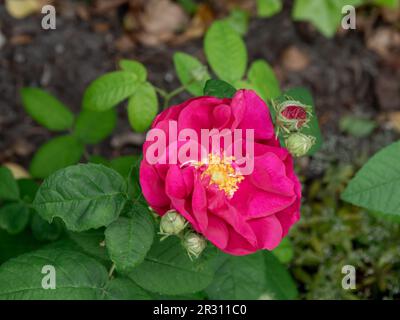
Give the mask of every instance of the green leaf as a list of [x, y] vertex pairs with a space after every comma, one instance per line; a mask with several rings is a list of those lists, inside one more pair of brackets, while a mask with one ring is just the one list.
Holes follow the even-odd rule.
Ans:
[[179, 0], [177, 1], [188, 14], [193, 14], [196, 12], [197, 8], [198, 4], [197, 6], [196, 0]]
[[400, 223], [400, 215], [396, 215], [388, 214], [382, 212], [374, 211], [368, 211], [368, 213], [375, 217], [379, 219], [379, 221], [385, 221], [393, 223]]
[[128, 276], [136, 283], [143, 288], [150, 291], [162, 294], [173, 295], [177, 295], [196, 292], [202, 290], [210, 284], [213, 278], [213, 270], [211, 260], [203, 253], [201, 257], [195, 261], [191, 261], [182, 246], [179, 239], [175, 237], [171, 237], [161, 242], [157, 238], [150, 251], [143, 262], [132, 271]]
[[[277, 104], [288, 99], [298, 101], [304, 104], [312, 107], [311, 114], [311, 118], [310, 122], [307, 127], [303, 127], [300, 131], [301, 133], [315, 137], [316, 139], [315, 143], [312, 148], [308, 151], [307, 155], [313, 155], [321, 148], [322, 144], [322, 135], [319, 126], [318, 119], [315, 108], [314, 102], [310, 91], [304, 88], [294, 88], [287, 91], [280, 97], [274, 100], [274, 103]], [[270, 110], [273, 118], [275, 118], [275, 113], [274, 109], [270, 106]], [[284, 147], [285, 143], [284, 140], [281, 135], [281, 143]]]
[[60, 217], [64, 222], [68, 230], [75, 231], [83, 231], [108, 225], [117, 219], [126, 202], [127, 185], [124, 179], [115, 171], [102, 165], [91, 164], [81, 165], [83, 164], [69, 167], [58, 171], [45, 180], [41, 186], [37, 194], [34, 202], [34, 206], [38, 213], [46, 220], [50, 222], [56, 217]]
[[105, 166], [110, 167], [110, 161], [103, 157], [98, 155], [91, 155], [88, 162], [91, 163], [97, 164], [101, 164]]
[[30, 172], [33, 177], [38, 178], [45, 178], [58, 170], [77, 163], [79, 162], [84, 152], [84, 146], [73, 136], [67, 135], [54, 138], [43, 144], [35, 154], [30, 165]]
[[224, 21], [215, 21], [207, 32], [204, 41], [204, 48], [209, 64], [217, 76], [221, 79], [230, 83], [233, 83], [243, 77], [245, 73], [247, 64], [247, 51], [244, 42], [238, 34]]
[[215, 79], [211, 79], [206, 82], [204, 89], [204, 95], [207, 96], [213, 96], [219, 98], [232, 98], [236, 92], [236, 89], [228, 83], [224, 81]]
[[385, 6], [391, 8], [398, 8], [400, 3], [400, 1], [398, 0], [373, 0], [374, 4], [380, 6]]
[[[341, 18], [341, 12], [335, 11], [335, 8], [331, 6], [330, 0], [326, 1], [314, 0], [296, 0], [293, 9], [293, 19], [299, 21], [310, 21], [323, 35], [327, 37], [331, 37], [335, 34], [340, 22]], [[314, 14], [318, 11], [318, 15]]]
[[104, 298], [107, 300], [151, 300], [152, 298], [148, 293], [128, 278], [117, 278], [110, 280], [105, 289], [105, 294]]
[[100, 156], [90, 156], [89, 162], [94, 163], [105, 165], [106, 167], [110, 167], [112, 169], [116, 171], [122, 176], [125, 178], [129, 178], [130, 172], [131, 174], [132, 167], [137, 166], [139, 162], [140, 164], [141, 158], [142, 157], [138, 155], [128, 156], [122, 156], [115, 158], [111, 160], [108, 160]]
[[125, 273], [132, 271], [136, 266], [142, 263], [147, 253], [150, 249], [152, 245], [154, 236], [154, 228], [152, 219], [148, 210], [137, 212], [129, 218], [121, 217], [116, 221], [107, 227], [105, 234], [107, 250], [111, 259], [115, 264], [118, 271]]
[[293, 246], [289, 238], [286, 237], [282, 239], [282, 240], [278, 247], [275, 248], [272, 252], [278, 259], [281, 263], [286, 264], [287, 264], [292, 260], [294, 255], [294, 251]]
[[248, 300], [256, 299], [264, 292], [265, 274], [265, 268], [263, 253], [259, 252], [255, 254], [244, 256], [226, 256], [226, 259], [218, 269], [212, 283], [206, 290], [206, 292], [210, 299], [218, 299], [235, 300], [239, 299]]
[[137, 61], [131, 60], [123, 59], [119, 61], [119, 65], [121, 69], [125, 71], [132, 72], [137, 78], [139, 82], [145, 82], [147, 78], [147, 71], [145, 66], [141, 63]]
[[265, 250], [264, 255], [266, 270], [266, 277], [265, 290], [263, 294], [260, 298], [263, 299], [267, 299], [288, 300], [296, 299], [298, 295], [297, 287], [293, 279], [287, 270], [285, 266], [283, 266], [273, 254]]
[[150, 83], [147, 82], [140, 85], [132, 96], [130, 97], [128, 105], [128, 113], [129, 121], [133, 129], [138, 132], [143, 132], [147, 130], [150, 126], [158, 112], [158, 100], [156, 92], [154, 88]]
[[181, 52], [176, 52], [173, 57], [175, 67], [178, 77], [180, 81], [186, 88], [189, 92], [195, 96], [202, 96], [203, 90], [205, 83], [210, 77], [206, 67], [199, 60], [192, 56], [188, 54]]
[[253, 90], [255, 91], [256, 89], [253, 84], [245, 80], [239, 80], [234, 83], [234, 86], [237, 90], [242, 89], [248, 89]]
[[0, 208], [0, 227], [6, 231], [11, 234], [17, 234], [23, 231], [29, 222], [30, 212], [28, 207], [22, 203], [10, 203]]
[[3, 166], [0, 166], [0, 200], [18, 200], [20, 196], [18, 185], [16, 181], [13, 176], [12, 172], [7, 168]]
[[349, 5], [357, 6], [363, 4], [363, 0], [326, 0], [322, 1], [318, 0], [296, 0], [293, 9], [292, 15], [295, 21], [310, 21], [325, 37], [332, 37], [335, 33], [342, 19], [342, 6]]
[[245, 256], [226, 256], [222, 263], [218, 269], [212, 283], [206, 290], [210, 299], [239, 300], [266, 299], [294, 299], [297, 295], [297, 290], [295, 285], [285, 267], [268, 251], [259, 251], [257, 253]]
[[122, 176], [124, 177], [128, 177], [132, 167], [139, 161], [139, 157], [137, 156], [120, 156], [122, 157], [115, 158], [110, 161], [110, 167], [116, 171]]
[[115, 109], [111, 109], [103, 112], [99, 112], [88, 110], [82, 110], [79, 115], [77, 119], [74, 131], [74, 135], [82, 142], [88, 144], [96, 144], [100, 142], [109, 136], [113, 131], [116, 125], [117, 121], [117, 114]]
[[243, 36], [247, 33], [248, 28], [249, 16], [248, 12], [245, 11], [240, 9], [233, 9], [228, 17], [223, 20], [224, 21], [236, 32], [240, 35]]
[[60, 237], [63, 232], [63, 226], [61, 221], [57, 219], [50, 223], [43, 219], [36, 213], [32, 217], [31, 226], [32, 232], [35, 238], [40, 241], [55, 241]]
[[283, 5], [282, 4], [282, 0], [257, 0], [257, 12], [259, 17], [261, 17], [265, 18], [270, 17], [278, 13], [282, 10]]
[[262, 60], [258, 60], [253, 62], [248, 72], [248, 78], [255, 89], [262, 99], [267, 102], [268, 100], [278, 98], [281, 94], [280, 85], [271, 66], [266, 62]]
[[206, 294], [202, 291], [198, 292], [189, 294], [181, 295], [162, 295], [154, 293], [151, 293], [151, 296], [153, 300], [207, 300], [207, 298]]
[[139, 179], [140, 171], [140, 166], [142, 159], [142, 155], [133, 165], [128, 176], [128, 184], [129, 194], [135, 203], [140, 202], [147, 204], [147, 203], [144, 199], [142, 192], [142, 190]]
[[28, 203], [32, 203], [39, 187], [35, 180], [23, 178], [24, 179], [18, 179], [17, 181], [18, 187], [20, 191], [20, 197], [24, 202]]
[[371, 158], [361, 169], [351, 181], [341, 196], [343, 200], [372, 211], [381, 212], [388, 215], [400, 216], [400, 169], [399, 165], [400, 153], [400, 142], [396, 142], [383, 149]]
[[38, 249], [41, 244], [33, 238], [31, 233], [27, 229], [23, 232], [16, 235], [11, 235], [7, 232], [0, 229], [0, 266], [4, 262], [12, 258], [31, 251]]
[[69, 110], [66, 106], [57, 99], [48, 93], [38, 88], [21, 88], [22, 103], [26, 112], [37, 122], [50, 130], [57, 131], [63, 131], [72, 127], [74, 119], [74, 115]]
[[[132, 201], [131, 203], [130, 201], [124, 209], [123, 215], [128, 217], [132, 217], [136, 215], [140, 215], [144, 213], [142, 212], [146, 212], [152, 216], [154, 215], [150, 212], [150, 210], [148, 204], [146, 203], [141, 202], [137, 201]], [[154, 220], [152, 219], [151, 221], [153, 222]]]
[[374, 130], [377, 126], [377, 123], [374, 121], [354, 116], [346, 116], [342, 118], [341, 117], [339, 124], [340, 130], [350, 134], [351, 135], [355, 137], [361, 138], [369, 136]]
[[138, 79], [134, 73], [126, 71], [116, 71], [104, 75], [93, 81], [86, 90], [83, 99], [83, 108], [86, 109], [96, 111], [105, 111], [113, 107], [129, 97], [135, 92], [138, 86]]
[[[65, 300], [73, 300], [100, 299], [104, 294], [104, 289], [106, 286], [108, 278], [107, 270], [99, 263], [93, 259], [81, 253], [67, 250], [51, 249], [45, 249], [22, 255], [9, 261], [0, 266], [0, 300]], [[49, 275], [48, 271], [42, 272], [44, 266], [53, 266], [55, 271], [56, 279], [56, 289], [43, 289], [42, 284], [42, 280], [47, 284], [45, 277]]]
[[82, 232], [68, 232], [69, 237], [84, 253], [101, 261], [104, 262], [106, 261], [109, 262], [109, 257], [105, 245], [105, 237], [104, 233], [105, 229], [100, 227], [99, 229]]

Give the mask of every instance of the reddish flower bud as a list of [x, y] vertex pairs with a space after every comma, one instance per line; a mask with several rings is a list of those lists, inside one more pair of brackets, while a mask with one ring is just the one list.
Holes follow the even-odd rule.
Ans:
[[277, 106], [277, 124], [281, 127], [287, 132], [300, 130], [302, 127], [307, 126], [308, 122], [310, 121], [310, 117], [312, 108], [297, 101], [292, 100], [288, 100], [283, 102]]

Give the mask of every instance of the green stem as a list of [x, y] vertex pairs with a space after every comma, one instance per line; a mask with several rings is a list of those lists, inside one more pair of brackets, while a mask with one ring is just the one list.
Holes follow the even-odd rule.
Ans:
[[186, 90], [186, 86], [181, 86], [167, 94], [164, 98], [164, 104], [163, 109], [164, 109], [168, 108], [170, 100], [175, 96], [182, 92]]
[[86, 162], [89, 162], [90, 158], [90, 155], [88, 151], [86, 146], [84, 146], [83, 154], [83, 158], [84, 158]]
[[113, 263], [109, 271], [109, 278], [111, 278], [112, 277], [116, 267], [115, 263]]
[[158, 87], [154, 86], [155, 89], [157, 93], [158, 93], [165, 99], [168, 95], [168, 94], [165, 90]]
[[160, 94], [164, 99], [164, 103], [163, 108], [164, 109], [168, 108], [170, 101], [173, 97], [177, 95], [186, 90], [188, 89], [186, 88], [197, 80], [194, 79], [189, 80], [186, 84], [181, 86], [170, 92], [169, 93], [165, 91], [165, 90], [158, 87], [155, 87], [156, 92]]

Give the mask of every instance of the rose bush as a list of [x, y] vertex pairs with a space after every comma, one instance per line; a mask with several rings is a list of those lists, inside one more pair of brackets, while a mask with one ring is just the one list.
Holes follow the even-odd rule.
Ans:
[[[163, 163], [152, 164], [144, 157], [140, 168], [140, 182], [144, 196], [152, 208], [161, 216], [173, 208], [188, 221], [196, 232], [200, 233], [221, 250], [234, 255], [246, 255], [261, 249], [272, 250], [278, 245], [289, 229], [300, 217], [301, 185], [294, 172], [292, 157], [286, 149], [281, 147], [276, 135], [268, 107], [252, 90], [239, 90], [232, 99], [221, 99], [213, 97], [198, 97], [169, 108], [158, 115], [152, 125], [152, 129], [162, 129], [168, 137], [169, 121], [176, 121], [178, 131], [189, 128], [198, 132], [202, 129], [234, 130], [239, 129], [254, 129], [254, 170], [249, 174], [243, 176], [234, 161], [225, 160], [222, 154], [209, 156], [217, 162], [188, 164], [179, 162], [175, 164]], [[168, 138], [167, 148], [181, 148], [186, 144]], [[143, 147], [144, 156], [154, 142], [148, 140]]]

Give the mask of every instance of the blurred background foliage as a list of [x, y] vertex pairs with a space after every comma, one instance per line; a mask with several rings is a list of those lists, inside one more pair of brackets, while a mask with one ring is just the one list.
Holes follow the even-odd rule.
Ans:
[[[392, 299], [400, 297], [400, 253], [398, 249], [400, 238], [400, 225], [392, 220], [378, 217], [371, 213], [343, 202], [339, 200], [339, 195], [353, 174], [355, 167], [348, 164], [332, 164], [326, 172], [322, 180], [311, 181], [304, 193], [306, 201], [302, 208], [302, 219], [295, 227], [290, 236], [293, 242], [294, 258], [290, 263], [291, 271], [303, 290], [302, 297], [308, 299]], [[353, 265], [356, 269], [356, 290], [343, 290], [341, 286], [343, 276], [341, 272], [343, 265]]]

